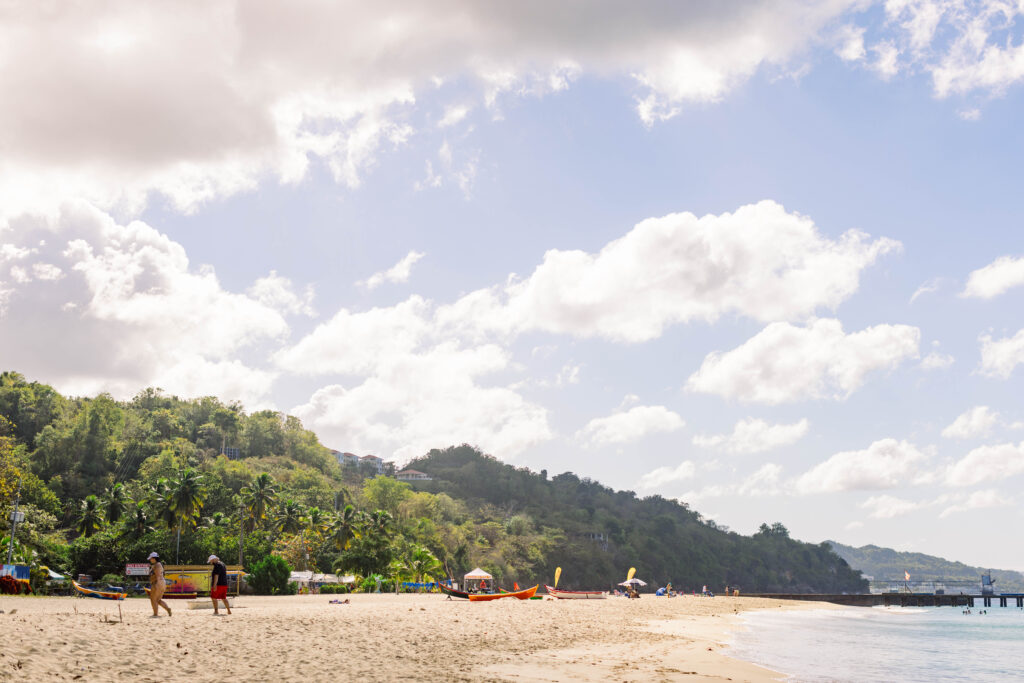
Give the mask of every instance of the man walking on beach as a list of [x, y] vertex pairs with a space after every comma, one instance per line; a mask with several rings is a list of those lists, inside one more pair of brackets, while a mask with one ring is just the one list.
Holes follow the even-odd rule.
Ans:
[[228, 586], [226, 565], [215, 555], [211, 555], [208, 559], [208, 563], [213, 565], [211, 576], [211, 588], [210, 595], [213, 605], [214, 611], [214, 615], [219, 615], [218, 606], [218, 599], [223, 601], [226, 611], [230, 616], [231, 612], [227, 596], [227, 590]]

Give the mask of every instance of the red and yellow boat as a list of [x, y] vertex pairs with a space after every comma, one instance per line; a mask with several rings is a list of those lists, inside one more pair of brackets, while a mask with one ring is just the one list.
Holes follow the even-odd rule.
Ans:
[[522, 600], [527, 600], [534, 597], [539, 587], [539, 583], [531, 588], [515, 592], [488, 594], [470, 594], [468, 597], [470, 601], [490, 601], [505, 598], [509, 598], [513, 597]]

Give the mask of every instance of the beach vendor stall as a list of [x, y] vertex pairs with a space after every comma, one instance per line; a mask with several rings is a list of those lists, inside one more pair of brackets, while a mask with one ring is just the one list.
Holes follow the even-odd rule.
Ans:
[[[210, 582], [211, 570], [210, 565], [167, 565], [164, 569], [164, 574], [167, 585], [166, 591], [163, 595], [164, 599], [192, 599], [200, 595], [208, 595], [210, 590]], [[237, 596], [240, 591], [240, 580], [245, 574], [243, 567], [239, 565], [227, 565], [228, 593]]]
[[478, 567], [464, 575], [464, 585], [467, 591], [481, 593], [494, 592], [493, 576], [487, 572]]

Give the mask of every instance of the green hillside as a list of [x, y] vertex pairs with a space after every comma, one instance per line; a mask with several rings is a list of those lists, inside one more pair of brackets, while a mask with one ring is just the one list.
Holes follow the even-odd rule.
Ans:
[[870, 545], [857, 548], [829, 541], [831, 546], [849, 565], [880, 582], [885, 581], [904, 582], [905, 572], [909, 573], [912, 581], [939, 582], [948, 584], [961, 583], [980, 589], [982, 573], [990, 573], [995, 581], [997, 592], [1024, 592], [1024, 573], [1010, 570], [991, 570], [920, 553], [906, 552]]
[[[21, 481], [20, 505], [27, 518], [17, 533], [16, 561], [76, 574], [116, 575], [154, 550], [171, 563], [203, 563], [210, 553], [235, 563], [240, 555], [247, 570], [279, 575], [267, 568], [287, 563], [291, 568], [355, 574], [372, 586], [397, 580], [417, 581], [484, 566], [505, 585], [549, 581], [556, 566], [562, 566], [565, 587], [611, 587], [633, 566], [651, 584], [671, 583], [683, 589], [738, 587], [745, 591], [861, 592], [866, 584], [827, 546], [793, 541], [782, 524], [766, 525], [751, 537], [724, 531], [683, 504], [656, 496], [642, 498], [566, 473], [551, 478], [507, 465], [468, 446], [432, 451], [410, 465], [435, 477], [414, 487], [364, 466], [342, 466], [298, 419], [272, 411], [246, 412], [240, 404], [226, 404], [213, 397], [183, 399], [149, 388], [127, 402], [103, 394], [92, 398], [70, 398], [10, 371], [0, 375], [0, 516], [7, 518]], [[286, 589], [265, 585], [268, 593]]]
[[432, 451], [408, 466], [429, 474], [436, 480], [416, 485], [425, 490], [444, 492], [475, 507], [497, 510], [508, 520], [519, 520], [531, 528], [558, 529], [562, 539], [556, 550], [536, 563], [532, 577], [550, 577], [556, 565], [562, 566], [566, 586], [607, 586], [623, 574], [625, 567], [636, 566], [638, 576], [662, 585], [670, 580], [676, 588], [699, 589], [704, 583], [718, 590], [729, 584], [747, 591], [812, 592], [852, 592], [866, 590], [866, 583], [826, 546], [793, 541], [782, 524], [762, 525], [760, 532], [748, 537], [719, 529], [683, 504], [656, 495], [640, 499], [631, 491], [616, 491], [568, 472], [549, 479], [545, 470], [538, 474], [506, 465], [467, 446]]

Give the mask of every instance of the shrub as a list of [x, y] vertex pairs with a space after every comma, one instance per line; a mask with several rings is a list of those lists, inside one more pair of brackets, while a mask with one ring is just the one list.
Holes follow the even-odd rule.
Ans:
[[267, 595], [287, 594], [291, 569], [287, 562], [283, 558], [273, 555], [269, 555], [253, 565], [248, 581], [256, 594]]
[[118, 574], [104, 574], [97, 583], [102, 584], [108, 584], [114, 586], [124, 586], [126, 582], [126, 577]]
[[320, 594], [345, 594], [349, 593], [349, 587], [344, 584], [326, 584], [320, 587]]

